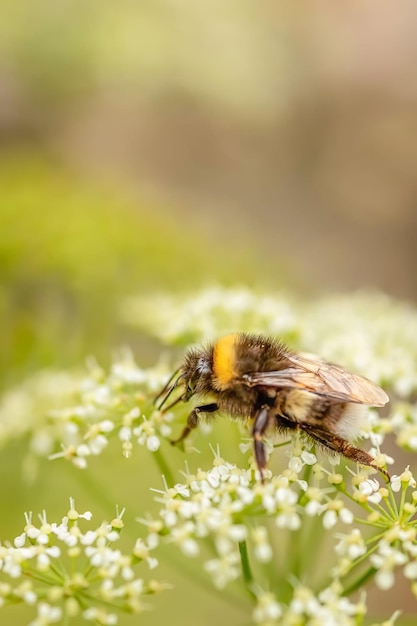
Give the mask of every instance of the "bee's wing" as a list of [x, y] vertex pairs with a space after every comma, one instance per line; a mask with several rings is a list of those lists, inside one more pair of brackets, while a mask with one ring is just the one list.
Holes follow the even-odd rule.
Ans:
[[384, 406], [389, 400], [388, 395], [377, 385], [367, 379], [349, 372], [338, 366], [319, 359], [313, 355], [301, 354], [290, 354], [286, 356], [293, 366], [282, 370], [265, 372], [253, 372], [244, 376], [245, 383], [251, 386], [257, 386], [287, 388], [294, 388], [325, 396], [332, 399], [344, 402], [354, 402], [371, 406]]

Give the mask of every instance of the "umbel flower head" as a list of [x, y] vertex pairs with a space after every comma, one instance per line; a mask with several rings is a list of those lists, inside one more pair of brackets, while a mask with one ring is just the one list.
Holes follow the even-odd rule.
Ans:
[[39, 456], [46, 456], [53, 459], [62, 458], [69, 460], [77, 467], [83, 469], [87, 467], [89, 458], [104, 453], [112, 437], [119, 440], [122, 454], [128, 458], [136, 444], [153, 453], [159, 449], [161, 438], [170, 437], [172, 413], [162, 414], [152, 405], [152, 399], [165, 381], [167, 370], [161, 366], [145, 370], [136, 364], [130, 351], [124, 350], [106, 372], [91, 358], [87, 363], [87, 372], [71, 374], [66, 372], [40, 372], [4, 394], [0, 401], [0, 444], [24, 435], [29, 434], [30, 439], [28, 456], [29, 478], [33, 480], [33, 459]]
[[22, 533], [16, 537], [13, 543], [0, 546], [0, 574], [3, 580], [0, 586], [0, 606], [10, 603], [24, 603], [33, 607], [36, 616], [29, 626], [44, 626], [72, 618], [81, 619], [105, 626], [117, 624], [119, 612], [138, 613], [149, 607], [145, 597], [163, 589], [164, 585], [153, 580], [147, 581], [138, 577], [135, 570], [138, 563], [146, 559], [151, 570], [157, 565], [157, 561], [135, 546], [131, 553], [124, 553], [116, 547], [123, 527], [123, 510], [110, 522], [102, 522], [99, 526], [91, 527], [92, 516], [91, 512], [78, 513], [71, 499], [69, 512], [58, 522], [49, 522], [45, 510], [39, 517], [39, 522], [35, 524], [30, 513], [26, 515], [26, 524]]
[[[82, 525], [90, 521], [75, 513], [75, 523], [70, 513], [58, 524], [49, 523], [44, 515], [37, 527], [28, 516], [26, 530], [10, 545], [1, 546], [1, 565], [6, 581], [0, 588], [3, 601], [31, 603], [38, 610], [32, 626], [58, 622], [62, 616], [73, 615], [105, 624], [115, 623], [117, 610], [142, 610], [144, 594], [159, 590], [160, 585], [134, 578], [133, 565], [139, 560], [155, 567], [155, 551], [164, 540], [178, 548], [178, 569], [185, 560], [192, 559], [206, 580], [225, 594], [235, 582], [252, 602], [253, 624], [295, 626], [362, 626], [366, 612], [365, 595], [355, 595], [371, 578], [382, 591], [390, 590], [401, 575], [417, 598], [417, 492], [413, 469], [394, 466], [390, 482], [372, 468], [361, 467], [335, 457], [326, 458], [315, 446], [296, 435], [277, 445], [271, 437], [264, 442], [269, 456], [278, 445], [287, 446], [273, 455], [284, 461], [281, 469], [265, 470], [263, 484], [253, 458], [233, 465], [227, 440], [215, 454], [213, 466], [195, 469], [196, 454], [180, 481], [164, 458], [164, 441], [179, 433], [191, 406], [178, 404], [174, 415], [183, 421], [173, 425], [174, 413], [156, 411], [152, 401], [168, 379], [168, 368], [141, 369], [127, 351], [106, 371], [91, 360], [86, 376], [71, 378], [67, 393], [50, 393], [52, 386], [39, 396], [27, 384], [24, 402], [10, 402], [10, 397], [0, 405], [0, 424], [4, 417], [4, 441], [13, 432], [11, 416], [30, 414], [44, 415], [31, 422], [19, 421], [18, 432], [30, 433], [32, 448], [53, 458], [62, 457], [85, 469], [90, 456], [109, 452], [108, 443], [113, 436], [120, 441], [119, 449], [128, 459], [135, 446], [165, 467], [165, 483], [156, 491], [157, 514], [140, 516], [148, 531], [146, 538], [137, 538], [132, 552], [124, 555], [113, 545], [121, 520], [85, 531]], [[383, 417], [374, 409], [365, 414], [360, 435], [367, 439], [377, 466], [392, 466], [395, 460], [382, 452], [386, 435], [393, 434], [398, 445], [410, 451], [417, 450], [417, 312], [377, 294], [327, 298], [308, 303], [282, 296], [259, 296], [248, 291], [211, 289], [196, 295], [132, 300], [124, 309], [125, 318], [133, 319], [165, 342], [183, 344], [212, 340], [231, 330], [258, 332], [279, 336], [293, 348], [309, 351], [373, 380], [391, 394], [392, 401]], [[398, 616], [397, 611], [383, 624], [392, 626]]]
[[[139, 612], [147, 608], [145, 595], [162, 590], [165, 585], [135, 577], [134, 565], [145, 560], [151, 570], [158, 564], [152, 554], [162, 539], [178, 546], [185, 558], [204, 559], [204, 568], [216, 586], [221, 589], [241, 577], [254, 600], [253, 623], [266, 626], [270, 624], [316, 626], [320, 624], [360, 626], [366, 613], [365, 596], [354, 602], [347, 597], [356, 569], [368, 563], [379, 588], [388, 590], [393, 584], [397, 570], [401, 568], [413, 591], [417, 574], [417, 549], [415, 516], [417, 511], [416, 481], [408, 469], [391, 479], [392, 487], [378, 487], [378, 480], [361, 471], [351, 476], [351, 484], [320, 464], [313, 453], [301, 451], [296, 441], [289, 453], [287, 469], [262, 484], [257, 480], [255, 466], [243, 470], [225, 461], [216, 452], [212, 469], [184, 473], [185, 481], [157, 491], [156, 499], [161, 508], [157, 519], [141, 519], [149, 531], [145, 540], [138, 538], [131, 553], [123, 554], [116, 546], [123, 524], [123, 511], [110, 523], [104, 522], [97, 527], [83, 528], [92, 519], [91, 512], [78, 513], [72, 501], [67, 515], [58, 523], [48, 521], [44, 512], [36, 526], [27, 514], [25, 529], [14, 539], [14, 545], [0, 546], [0, 567], [5, 581], [0, 586], [1, 603], [21, 601], [35, 608], [37, 615], [29, 626], [43, 626], [74, 618], [105, 625], [117, 624], [119, 611]], [[329, 573], [328, 564], [323, 558], [310, 569], [303, 545], [313, 519], [319, 522], [314, 535], [313, 555], [323, 536], [332, 537], [335, 563]], [[277, 545], [280, 552], [289, 547], [286, 570], [275, 568], [278, 560]], [[263, 586], [255, 579], [260, 567], [265, 567], [269, 577]], [[317, 587], [317, 582], [326, 572], [331, 574], [329, 581]], [[356, 519], [349, 507], [349, 501], [356, 503]], [[374, 535], [365, 532], [374, 529]]]
[[[373, 478], [369, 469], [352, 473], [349, 480], [320, 464], [313, 453], [301, 451], [297, 442], [288, 453], [288, 466], [281, 474], [273, 476], [269, 472], [268, 481], [260, 484], [254, 464], [248, 469], [242, 469], [225, 461], [217, 451], [212, 469], [184, 473], [184, 482], [155, 491], [160, 508], [158, 519], [139, 519], [152, 532], [178, 547], [184, 557], [199, 561], [216, 587], [222, 590], [234, 581], [242, 579], [254, 600], [253, 623], [265, 625], [269, 624], [315, 626], [323, 624], [353, 626], [363, 624], [366, 613], [366, 599], [364, 595], [354, 602], [348, 596], [359, 588], [364, 578], [373, 577], [381, 591], [391, 588], [400, 569], [417, 597], [417, 529], [416, 525], [417, 501], [416, 482], [408, 468], [399, 476], [393, 476], [389, 486], [380, 486], [379, 478]], [[398, 611], [386, 624], [393, 624], [398, 615]], [[282, 552], [287, 553], [287, 561], [282, 565]], [[325, 537], [327, 548], [319, 548]]]

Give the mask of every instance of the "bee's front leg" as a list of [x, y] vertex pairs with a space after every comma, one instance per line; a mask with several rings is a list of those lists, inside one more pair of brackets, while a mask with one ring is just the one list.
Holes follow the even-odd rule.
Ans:
[[267, 405], [262, 405], [257, 414], [256, 414], [252, 430], [252, 435], [254, 443], [254, 452], [255, 458], [260, 474], [262, 484], [264, 481], [263, 471], [267, 466], [267, 460], [265, 444], [263, 443], [262, 439], [270, 423], [270, 407]]
[[218, 410], [218, 406], [215, 402], [211, 404], [209, 404], [195, 407], [190, 413], [187, 419], [187, 422], [179, 438], [170, 441], [172, 445], [177, 444], [185, 439], [190, 433], [194, 429], [198, 426], [199, 418], [199, 413], [212, 413]]

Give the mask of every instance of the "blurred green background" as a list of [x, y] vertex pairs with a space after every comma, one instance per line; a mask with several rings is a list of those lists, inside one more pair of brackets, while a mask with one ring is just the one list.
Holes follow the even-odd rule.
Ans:
[[[108, 1], [3, 0], [0, 7], [0, 385], [2, 391], [40, 368], [79, 367], [90, 353], [106, 364], [120, 344], [131, 344], [140, 364], [150, 365], [159, 353], [158, 345], [123, 325], [117, 311], [122, 296], [165, 288], [178, 290], [215, 282], [274, 288], [289, 286], [302, 293], [373, 286], [401, 298], [416, 300], [417, 184], [415, 174], [417, 143], [416, 4], [411, 0], [399, 4], [325, 1], [310, 3], [202, 0], [198, 2], [172, 0]], [[2, 449], [0, 495], [3, 503], [0, 536], [7, 539], [21, 531], [23, 510], [46, 508], [53, 516], [65, 513], [70, 494], [85, 508], [94, 508], [80, 473], [62, 462], [43, 463], [37, 482], [29, 487], [21, 480], [26, 441], [17, 441]], [[106, 487], [109, 503], [93, 512], [110, 518], [113, 502], [127, 504], [131, 518], [152, 504], [148, 484], [158, 484], [158, 471], [139, 488], [148, 459], [121, 460], [115, 448], [111, 468], [105, 459], [97, 459], [89, 472]], [[161, 609], [143, 617], [149, 625], [165, 619], [177, 601], [184, 609], [182, 624], [195, 623], [197, 606], [205, 605], [197, 623], [209, 624], [227, 605], [211, 603], [210, 594], [187, 596], [187, 581], [178, 582], [179, 590], [160, 597]], [[249, 607], [228, 609], [232, 623], [243, 623]], [[6, 616], [17, 626], [27, 620], [17, 608]], [[387, 593], [377, 607], [384, 615], [391, 607]]]

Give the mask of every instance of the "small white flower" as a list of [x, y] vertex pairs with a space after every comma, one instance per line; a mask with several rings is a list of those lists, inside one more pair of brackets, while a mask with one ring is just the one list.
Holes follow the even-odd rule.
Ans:
[[[395, 577], [393, 571], [389, 569], [382, 569], [376, 573], [375, 580], [376, 585], [382, 590], [387, 590], [393, 587], [395, 581]], [[376, 565], [375, 559], [373, 564]]]
[[235, 542], [240, 542], [245, 540], [247, 536], [247, 528], [245, 525], [241, 524], [234, 524], [229, 527], [228, 532], [228, 536]]
[[160, 446], [160, 442], [159, 438], [155, 435], [148, 437], [146, 444], [147, 447], [149, 451], [154, 452], [158, 450]]
[[404, 576], [409, 579], [413, 580], [417, 579], [417, 561], [412, 561], [408, 563], [407, 563], [404, 568]]
[[341, 499], [337, 498], [328, 502], [326, 505], [327, 509], [323, 516], [323, 525], [326, 530], [328, 530], [334, 527], [339, 519], [346, 524], [350, 524], [353, 522], [354, 516], [351, 510], [346, 507]]
[[108, 444], [108, 439], [103, 435], [97, 435], [96, 437], [90, 440], [89, 445], [90, 450], [91, 454], [95, 455], [99, 455], [105, 448]]
[[363, 481], [358, 485], [359, 491], [367, 497], [378, 491], [379, 487], [379, 482], [375, 479], [367, 478], [369, 479], [367, 479]]
[[301, 472], [304, 465], [302, 458], [297, 456], [292, 456], [294, 457], [291, 457], [289, 462], [288, 465], [289, 469], [297, 474]]
[[341, 521], [346, 524], [352, 524], [354, 519], [354, 515], [352, 511], [346, 507], [342, 507], [340, 511], [339, 512], [339, 516]]
[[394, 575], [394, 570], [396, 566], [404, 565], [407, 561], [406, 555], [394, 548], [384, 540], [381, 540], [378, 545], [378, 552], [371, 555], [370, 560], [373, 566], [378, 570], [375, 576], [375, 581], [378, 587], [383, 590], [389, 589], [393, 586], [395, 578]]
[[114, 423], [110, 420], [104, 420], [100, 422], [99, 422], [98, 426], [100, 431], [104, 433], [111, 433], [114, 429]]
[[352, 561], [353, 561], [366, 553], [367, 549], [363, 538], [361, 534], [359, 529], [355, 528], [348, 534], [342, 535], [339, 542], [335, 547], [336, 553], [340, 556], [347, 556]]
[[392, 475], [390, 481], [391, 487], [394, 492], [399, 492], [401, 489], [401, 477], [397, 475]]
[[401, 475], [392, 475], [390, 481], [392, 490], [395, 492], [399, 492], [403, 487], [411, 486], [409, 487], [415, 488], [416, 484], [416, 480], [410, 471], [408, 466]]
[[22, 534], [15, 538], [14, 543], [14, 545], [17, 547], [15, 548], [20, 548], [24, 546], [26, 541], [26, 534], [24, 531]]
[[337, 514], [335, 510], [327, 510], [323, 517], [323, 527], [327, 530], [331, 529], [332, 528], [336, 525], [337, 521]]
[[132, 437], [132, 429], [128, 426], [123, 426], [123, 427], [119, 429], [118, 436], [119, 438], [122, 442], [131, 441]]
[[281, 606], [272, 593], [263, 592], [257, 596], [257, 605], [252, 614], [253, 619], [256, 624], [268, 624], [276, 621], [281, 617], [283, 612]]
[[306, 450], [302, 450], [301, 457], [304, 463], [308, 465], [313, 465], [317, 463], [317, 459], [316, 455]]
[[80, 457], [73, 457], [72, 459], [73, 465], [79, 469], [86, 469], [87, 465], [87, 461], [86, 458]]
[[118, 620], [116, 614], [108, 612], [101, 608], [95, 607], [90, 607], [83, 612], [83, 616], [85, 620], [95, 622], [104, 626], [115, 626]]
[[320, 514], [323, 510], [323, 506], [319, 501], [315, 500], [310, 500], [305, 506], [305, 511], [307, 516], [313, 517]]
[[40, 602], [37, 607], [38, 614], [36, 619], [31, 622], [28, 626], [46, 626], [50, 624], [56, 623], [60, 621], [62, 617], [62, 608], [58, 607], [51, 606], [45, 602]]
[[281, 513], [277, 515], [275, 522], [278, 528], [287, 528], [294, 531], [299, 529], [301, 526], [301, 519], [299, 515], [294, 511], [287, 510], [286, 512]]
[[268, 532], [266, 527], [262, 526], [258, 526], [253, 528], [251, 532], [251, 537], [253, 541], [254, 545], [254, 553], [255, 557], [258, 561], [263, 563], [268, 562], [273, 558], [273, 551], [272, 547], [269, 542], [268, 537]]
[[220, 589], [224, 588], [228, 583], [238, 578], [240, 572], [239, 555], [234, 551], [229, 551], [220, 558], [207, 561], [204, 566], [207, 572], [211, 575], [215, 586]]

